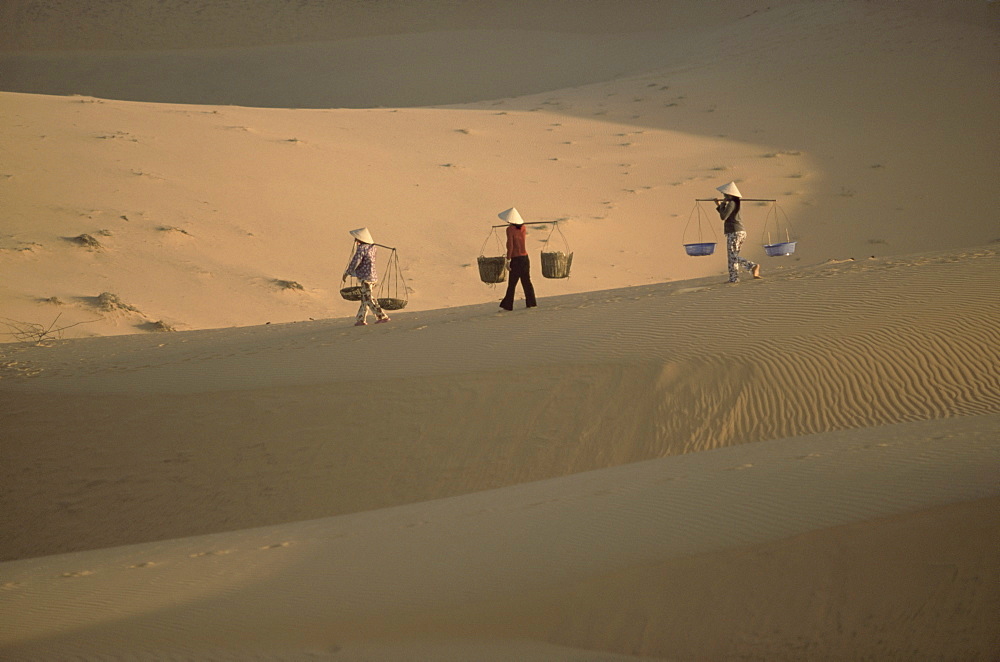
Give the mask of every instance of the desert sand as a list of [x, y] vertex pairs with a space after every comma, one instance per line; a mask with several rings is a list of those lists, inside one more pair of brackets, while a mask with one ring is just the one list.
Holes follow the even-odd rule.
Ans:
[[[998, 197], [997, 3], [979, 1], [884, 3], [805, 0], [698, 2], [279, 2], [94, 2], [13, 0], [0, 6], [0, 274], [0, 658], [16, 660], [609, 660], [994, 659], [1000, 646], [1000, 330]], [[338, 296], [353, 229], [364, 226], [399, 257], [399, 285], [381, 247], [378, 262], [390, 295], [409, 300], [388, 325], [353, 327], [356, 304]], [[497, 213], [515, 205], [528, 225], [538, 309], [498, 310], [502, 288], [480, 282], [476, 257], [500, 255]], [[724, 240], [710, 198], [729, 180], [748, 196], [777, 202], [744, 204], [745, 256], [761, 265], [764, 278], [727, 285]], [[543, 279], [538, 258], [543, 247], [575, 253], [569, 279]], [[682, 243], [722, 241], [712, 256], [688, 257]], [[793, 255], [767, 258], [763, 244], [795, 239]]]

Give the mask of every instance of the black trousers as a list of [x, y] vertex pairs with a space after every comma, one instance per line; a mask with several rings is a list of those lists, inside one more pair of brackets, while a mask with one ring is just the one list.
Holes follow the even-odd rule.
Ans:
[[509, 280], [506, 294], [499, 306], [509, 311], [513, 309], [513, 305], [516, 287], [519, 282], [522, 286], [525, 297], [526, 305], [528, 308], [537, 306], [534, 289], [530, 279], [530, 262], [528, 256], [518, 256], [510, 260]]

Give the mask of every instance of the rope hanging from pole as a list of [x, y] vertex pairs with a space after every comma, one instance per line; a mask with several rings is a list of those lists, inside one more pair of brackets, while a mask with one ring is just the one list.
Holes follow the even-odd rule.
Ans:
[[[552, 222], [552, 227], [543, 245], [541, 252], [541, 265], [543, 278], [559, 279], [569, 277], [573, 259], [573, 253], [569, 247], [568, 241], [559, 226], [559, 221]], [[552, 235], [557, 229], [563, 241], [566, 251], [551, 251], [547, 250]]]
[[[718, 243], [718, 238], [711, 222], [703, 217], [704, 212], [699, 203], [708, 200], [696, 200], [695, 204], [690, 213], [682, 235], [682, 244], [685, 248], [685, 252], [690, 256], [705, 256], [713, 254], [717, 243]], [[698, 238], [697, 242], [688, 242], [687, 235], [691, 222], [696, 216], [697, 224]], [[713, 241], [709, 242], [704, 241], [704, 237], [703, 224], [707, 224], [713, 236]]]
[[391, 252], [385, 268], [384, 275], [379, 287], [377, 298], [380, 307], [386, 310], [400, 310], [408, 304], [408, 291], [399, 262], [398, 253], [395, 248], [390, 248]]
[[[505, 225], [494, 226], [487, 236], [480, 250], [480, 254], [477, 260], [480, 277], [481, 281], [488, 284], [493, 285], [506, 281], [506, 252], [504, 246], [500, 241], [496, 228], [505, 227]], [[488, 257], [484, 256], [486, 246], [492, 236], [495, 239], [499, 256], [495, 257]]]
[[[353, 275], [349, 275], [349, 278], [344, 286], [340, 289], [340, 293], [343, 299], [350, 301], [361, 301], [361, 288], [358, 279]], [[354, 248], [352, 248], [348, 260], [348, 265], [349, 265], [354, 255]]]
[[[776, 204], [771, 206], [765, 219], [763, 235], [765, 254], [771, 257], [777, 257], [786, 256], [794, 253], [797, 242], [792, 240], [790, 235], [791, 225], [786, 213]], [[771, 242], [771, 237], [769, 229], [769, 224], [773, 214], [775, 232], [778, 233], [778, 241], [774, 243]], [[785, 240], [781, 241], [780, 233], [783, 220]]]

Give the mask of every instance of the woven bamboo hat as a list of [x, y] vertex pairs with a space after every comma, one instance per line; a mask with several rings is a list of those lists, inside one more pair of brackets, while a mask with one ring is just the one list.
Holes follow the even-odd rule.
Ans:
[[742, 195], [737, 186], [736, 183], [731, 181], [731, 182], [717, 188], [716, 190], [726, 195], [730, 195], [738, 198], [742, 198]]
[[513, 225], [520, 225], [524, 224], [524, 220], [516, 209], [513, 207], [498, 214], [499, 218]]
[[370, 244], [375, 244], [370, 232], [367, 227], [360, 228], [350, 231], [351, 235], [363, 243]]

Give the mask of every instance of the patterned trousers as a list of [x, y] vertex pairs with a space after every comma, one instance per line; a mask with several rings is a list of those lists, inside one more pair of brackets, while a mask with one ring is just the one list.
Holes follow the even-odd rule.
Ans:
[[377, 301], [373, 296], [372, 291], [373, 282], [365, 281], [360, 281], [361, 293], [361, 303], [356, 317], [356, 321], [361, 322], [365, 322], [369, 310], [375, 314], [377, 319], [382, 319], [388, 316], [381, 308]]
[[741, 265], [745, 270], [750, 271], [757, 265], [739, 255], [743, 243], [747, 235], [746, 231], [738, 231], [738, 232], [726, 234], [728, 260], [729, 282], [739, 282], [739, 277], [738, 270]]

